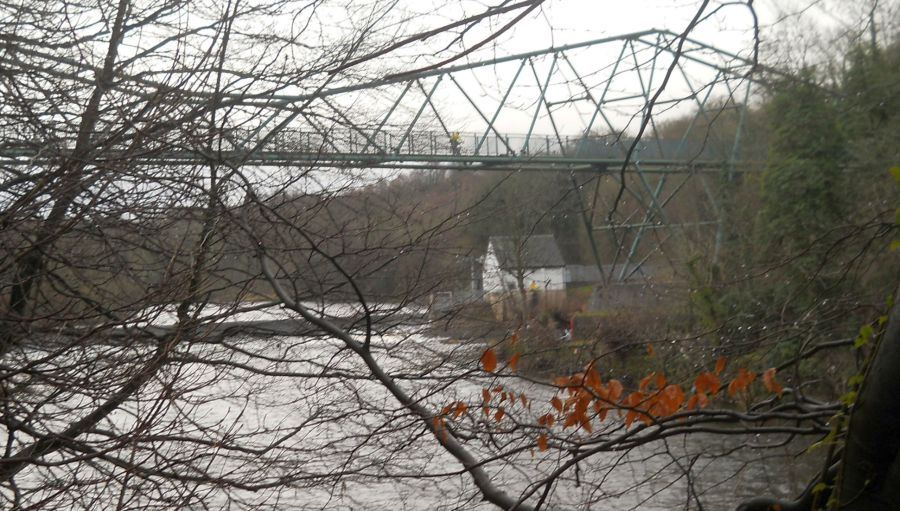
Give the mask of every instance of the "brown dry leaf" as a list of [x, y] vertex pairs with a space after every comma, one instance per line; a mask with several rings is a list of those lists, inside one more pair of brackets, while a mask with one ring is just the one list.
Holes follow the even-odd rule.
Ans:
[[722, 373], [726, 366], [726, 358], [724, 357], [719, 357], [717, 360], [715, 368], [715, 373], [716, 375], [720, 375]]
[[639, 390], [642, 392], [646, 391], [650, 384], [653, 380], [656, 374], [652, 372], [642, 379], [639, 385]]
[[563, 410], [563, 406], [562, 402], [559, 398], [559, 397], [554, 396], [551, 400], [551, 404], [557, 411], [561, 413]]
[[661, 390], [665, 388], [666, 384], [666, 380], [665, 375], [661, 373], [657, 373], [655, 380], [655, 383], [658, 390]]
[[781, 398], [783, 391], [783, 387], [775, 380], [776, 368], [770, 368], [763, 373], [763, 381], [766, 388], [770, 392], [776, 393]]
[[516, 371], [517, 365], [519, 361], [521, 354], [517, 352], [517, 353], [513, 354], [509, 361], [509, 367], [511, 371]]
[[497, 366], [497, 356], [493, 349], [487, 349], [482, 355], [480, 360], [482, 367], [486, 372], [493, 373]]
[[620, 381], [615, 379], [613, 379], [608, 382], [607, 387], [609, 392], [608, 399], [613, 402], [617, 401], [624, 391], [624, 387]]

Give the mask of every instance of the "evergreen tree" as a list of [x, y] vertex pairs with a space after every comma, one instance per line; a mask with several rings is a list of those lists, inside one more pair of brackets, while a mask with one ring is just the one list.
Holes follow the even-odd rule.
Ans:
[[768, 160], [762, 183], [762, 207], [757, 228], [763, 262], [790, 261], [784, 268], [786, 273], [774, 289], [779, 304], [788, 299], [800, 307], [808, 306], [813, 297], [820, 297], [832, 282], [817, 269], [827, 248], [827, 235], [846, 220], [847, 207], [842, 184], [846, 160], [846, 141], [841, 129], [838, 105], [834, 96], [814, 82], [812, 71], [806, 70], [799, 79], [780, 87], [768, 104], [771, 133]]
[[896, 203], [897, 191], [886, 170], [900, 163], [900, 144], [897, 137], [900, 132], [900, 42], [887, 47], [858, 46], [849, 53], [842, 83], [842, 122], [848, 138], [849, 172], [856, 177], [851, 191], [858, 214], [863, 221], [889, 209]]

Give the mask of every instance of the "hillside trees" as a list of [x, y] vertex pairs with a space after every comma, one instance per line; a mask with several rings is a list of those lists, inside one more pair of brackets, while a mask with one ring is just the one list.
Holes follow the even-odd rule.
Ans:
[[897, 70], [900, 59], [900, 42], [895, 41], [887, 46], [856, 45], [850, 50], [843, 76], [840, 100], [843, 126], [848, 136], [848, 155], [855, 174], [863, 177], [854, 189], [853, 198], [856, 204], [862, 206], [868, 214], [875, 214], [881, 208], [889, 207], [894, 191], [884, 175], [879, 175], [877, 169], [891, 168], [900, 158], [900, 151], [896, 143], [896, 134], [900, 126], [900, 75]]
[[[893, 304], [898, 274], [896, 257], [886, 249], [894, 231], [898, 186], [887, 170], [896, 164], [894, 135], [885, 130], [893, 116], [881, 109], [895, 100], [896, 69], [880, 65], [895, 46], [855, 46], [847, 57], [848, 65], [836, 85], [820, 85], [821, 75], [809, 69], [778, 87], [766, 105], [772, 128], [767, 166], [761, 182], [761, 209], [754, 229], [758, 246], [744, 245], [757, 273], [747, 272], [747, 286], [733, 289], [729, 310], [751, 315], [773, 333], [746, 337], [761, 346], [768, 346], [767, 338], [776, 340], [766, 356], [777, 363], [801, 357], [811, 340], [835, 339], [853, 336], [861, 314], [885, 297]], [[897, 438], [874, 425], [892, 422], [897, 400], [887, 395], [897, 390], [888, 367], [895, 357], [897, 314], [896, 305], [884, 335], [873, 335], [873, 325], [865, 324], [853, 343], [865, 362], [854, 376], [847, 354], [840, 351], [798, 366], [796, 376], [813, 379], [826, 365], [851, 384], [841, 399], [847, 408], [830, 421], [832, 432], [824, 443], [830, 446], [823, 470], [799, 498], [791, 502], [768, 498], [751, 499], [740, 510], [771, 509], [774, 505], [789, 509], [879, 509], [896, 507]], [[818, 391], [838, 395], [845, 391], [840, 387]], [[889, 317], [881, 316], [875, 329], [881, 328]], [[880, 341], [867, 353], [872, 339]]]
[[768, 265], [785, 257], [793, 257], [783, 273], [787, 285], [778, 287], [785, 294], [775, 297], [776, 303], [799, 302], [790, 306], [802, 309], [812, 305], [812, 301], [826, 297], [825, 291], [834, 283], [817, 270], [827, 249], [827, 240], [821, 239], [844, 221], [848, 207], [844, 193], [843, 173], [846, 165], [846, 140], [839, 123], [839, 111], [833, 100], [825, 90], [813, 81], [812, 73], [807, 72], [777, 91], [767, 105], [772, 130], [767, 167], [762, 178], [762, 208], [758, 230], [762, 244], [760, 253], [769, 258]]
[[893, 117], [880, 109], [895, 100], [897, 75], [891, 66], [874, 65], [895, 53], [896, 43], [884, 47], [854, 46], [844, 58], [847, 66], [839, 77], [826, 76], [821, 68], [804, 67], [796, 75], [779, 78], [763, 103], [748, 114], [755, 124], [765, 120], [767, 134], [765, 166], [758, 178], [753, 174], [744, 174], [740, 183], [730, 187], [732, 195], [724, 205], [731, 210], [724, 256], [715, 269], [718, 290], [709, 301], [716, 311], [712, 323], [740, 318], [764, 323], [789, 324], [799, 317], [818, 318], [831, 317], [826, 311], [838, 300], [840, 309], [852, 302], [872, 303], [889, 291], [877, 285], [877, 296], [870, 284], [894, 279], [895, 265], [879, 257], [891, 222], [887, 221], [896, 200], [896, 189], [887, 170], [895, 164], [894, 137], [888, 127]]

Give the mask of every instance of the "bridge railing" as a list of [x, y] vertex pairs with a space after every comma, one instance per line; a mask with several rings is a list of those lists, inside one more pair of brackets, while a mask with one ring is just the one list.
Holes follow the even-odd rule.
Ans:
[[[519, 134], [460, 132], [458, 144], [454, 145], [446, 132], [435, 130], [388, 130], [372, 131], [341, 128], [324, 131], [297, 129], [285, 129], [266, 138], [265, 143], [258, 145], [262, 139], [249, 129], [235, 128], [222, 131], [223, 149], [241, 153], [256, 147], [260, 153], [278, 153], [287, 158], [303, 155], [306, 160], [313, 158], [327, 160], [338, 156], [343, 160], [359, 155], [385, 156], [394, 157], [414, 156], [418, 159], [434, 159], [439, 161], [442, 156], [475, 157], [495, 157], [539, 159], [543, 157], [580, 159], [623, 160], [633, 139], [608, 135], [581, 136], [577, 135]], [[728, 148], [720, 148], [691, 141], [645, 137], [637, 146], [630, 160], [639, 164], [641, 160], [694, 161], [725, 161], [728, 157]], [[46, 144], [38, 144], [34, 141], [15, 143], [29, 138], [1, 129], [4, 133], [3, 146], [7, 148], [14, 146], [26, 148], [35, 144], [46, 149]]]
[[[286, 129], [270, 137], [260, 149], [267, 152], [308, 153], [326, 155], [341, 154], [496, 157], [538, 157], [545, 156], [578, 158], [623, 159], [633, 139], [608, 135], [572, 136], [559, 136], [543, 134], [488, 134], [472, 132], [461, 132], [456, 146], [446, 132], [432, 130], [384, 131], [367, 132], [363, 130], [344, 129], [324, 131]], [[632, 159], [667, 159], [688, 161], [692, 159], [719, 160], [728, 156], [723, 150], [685, 140], [657, 139], [651, 137], [640, 141]], [[233, 141], [233, 149], [240, 150], [255, 146], [258, 142], [249, 130], [236, 129], [229, 132], [225, 138]]]

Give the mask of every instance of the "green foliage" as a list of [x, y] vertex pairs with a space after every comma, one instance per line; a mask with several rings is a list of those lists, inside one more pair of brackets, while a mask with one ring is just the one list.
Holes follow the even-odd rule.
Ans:
[[900, 183], [900, 166], [895, 166], [890, 169], [891, 174], [898, 183]]
[[[842, 122], [848, 137], [849, 160], [850, 172], [856, 177], [853, 187], [848, 188], [847, 193], [854, 202], [854, 210], [860, 216], [874, 216], [897, 203], [898, 191], [884, 171], [900, 163], [900, 144], [897, 137], [900, 132], [900, 41], [886, 47], [861, 46], [852, 50], [848, 56], [841, 90], [842, 106]], [[894, 178], [899, 177], [892, 171]]]
[[884, 48], [858, 47], [850, 52], [843, 82], [843, 104], [844, 121], [847, 131], [865, 136], [860, 138], [859, 143], [865, 143], [866, 151], [855, 152], [855, 157], [868, 162], [878, 162], [878, 167], [884, 167], [888, 163], [896, 161], [898, 156], [897, 133], [900, 128], [900, 49], [900, 42]]
[[781, 84], [767, 106], [770, 123], [770, 148], [761, 188], [762, 203], [755, 230], [756, 264], [779, 267], [767, 282], [757, 287], [755, 301], [772, 304], [780, 310], [804, 310], [836, 291], [837, 276], [822, 269], [835, 229], [846, 223], [849, 206], [846, 200], [845, 172], [847, 159], [846, 138], [841, 127], [839, 105], [833, 93], [816, 84], [812, 70], [807, 70], [797, 79]]
[[[723, 326], [717, 333], [719, 340], [746, 346], [754, 343], [754, 334], [732, 326], [751, 323], [782, 332], [776, 338], [768, 334], [769, 362], [776, 365], [795, 356], [808, 339], [818, 336], [855, 336], [860, 317], [850, 313], [832, 313], [849, 303], [871, 303], [896, 285], [897, 260], [885, 258], [884, 230], [873, 244], [872, 226], [894, 222], [900, 168], [886, 172], [900, 160], [900, 115], [900, 44], [886, 48], [854, 50], [847, 58], [845, 72], [831, 87], [818, 85], [820, 78], [812, 68], [777, 85], [759, 110], [768, 124], [768, 149], [765, 168], [757, 187], [750, 177], [741, 181], [742, 194], [729, 196], [722, 207], [730, 211], [726, 243], [715, 268], [730, 285], [694, 278], [693, 310], [705, 327]], [[856, 342], [866, 344], [869, 337], [863, 333]], [[691, 276], [706, 274], [692, 267]], [[900, 248], [900, 240], [891, 246]]]
[[[704, 329], [715, 329], [727, 314], [727, 309], [723, 302], [723, 298], [719, 290], [707, 284], [700, 271], [698, 257], [688, 261], [688, 271], [691, 281], [690, 304], [694, 315]], [[718, 268], [713, 266], [713, 281], [718, 281]]]
[[867, 324], [861, 327], [860, 332], [858, 336], [854, 342], [854, 348], [860, 348], [865, 346], [869, 344], [871, 340], [874, 333], [874, 330], [872, 326]]
[[[762, 191], [763, 203], [759, 235], [765, 243], [766, 254], [778, 257], [790, 256], [808, 248], [812, 242], [821, 237], [845, 218], [846, 207], [842, 192], [842, 173], [846, 158], [846, 142], [839, 126], [839, 114], [834, 102], [823, 89], [811, 81], [811, 76], [804, 76], [799, 80], [781, 88], [769, 104], [772, 136], [767, 168], [763, 177]], [[799, 264], [805, 271], [816, 254], [812, 253]]]

